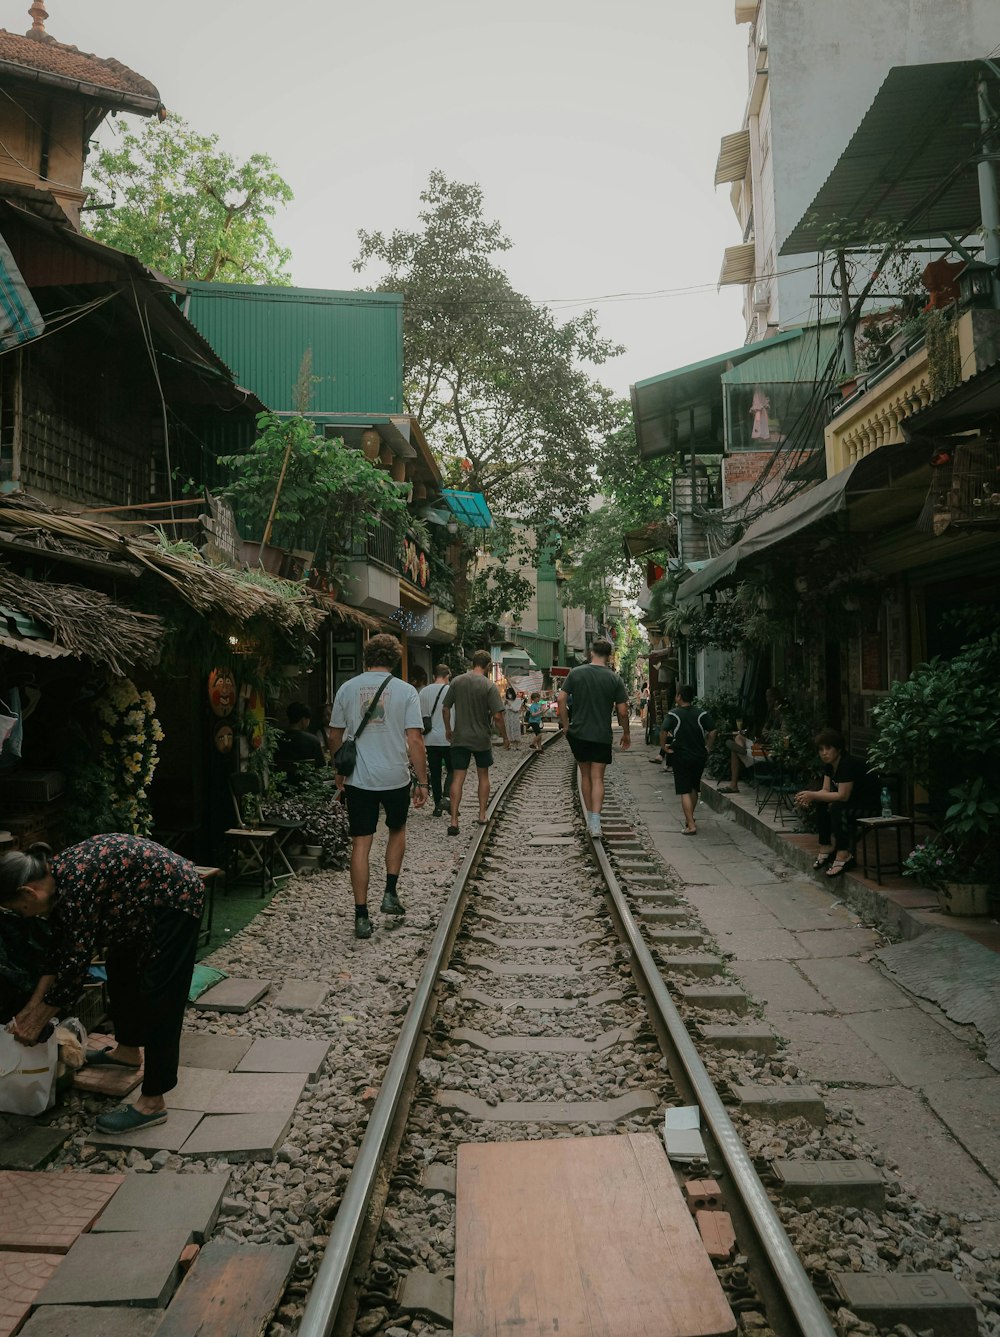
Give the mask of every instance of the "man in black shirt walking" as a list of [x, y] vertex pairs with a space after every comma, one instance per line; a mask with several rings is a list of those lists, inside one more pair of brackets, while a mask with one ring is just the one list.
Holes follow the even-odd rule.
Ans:
[[[611, 716], [615, 711], [623, 731], [620, 747], [624, 750], [630, 748], [630, 726], [627, 691], [623, 681], [608, 664], [613, 648], [608, 640], [595, 640], [591, 650], [591, 663], [573, 669], [567, 676], [557, 704], [560, 724], [579, 767], [588, 831], [598, 838], [601, 834], [600, 816], [603, 804], [605, 767], [612, 762], [612, 739]], [[568, 713], [572, 701], [572, 719]]]
[[716, 726], [706, 711], [697, 709], [693, 704], [696, 688], [685, 685], [678, 688], [675, 705], [665, 717], [661, 734], [661, 744], [671, 755], [676, 794], [680, 796], [685, 821], [684, 834], [696, 835], [695, 810], [698, 802], [701, 780], [708, 754], [715, 741]]

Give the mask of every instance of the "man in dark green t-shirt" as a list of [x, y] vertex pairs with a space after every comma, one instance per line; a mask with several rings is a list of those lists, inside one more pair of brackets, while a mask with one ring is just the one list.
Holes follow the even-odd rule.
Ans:
[[[616, 713], [623, 731], [620, 747], [624, 750], [630, 748], [630, 727], [627, 691], [623, 680], [608, 664], [613, 649], [611, 642], [601, 639], [592, 644], [590, 664], [573, 669], [568, 675], [558, 697], [559, 720], [579, 768], [588, 830], [595, 837], [601, 836], [600, 814], [603, 806], [605, 767], [612, 762], [612, 712]], [[572, 718], [568, 711], [572, 702]]]

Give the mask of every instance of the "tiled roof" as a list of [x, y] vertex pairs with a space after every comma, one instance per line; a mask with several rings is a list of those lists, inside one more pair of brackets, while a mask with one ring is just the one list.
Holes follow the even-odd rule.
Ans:
[[62, 44], [47, 36], [39, 38], [20, 35], [0, 29], [0, 62], [21, 66], [39, 73], [86, 84], [118, 94], [147, 101], [160, 102], [159, 92], [153, 84], [117, 60], [101, 58], [72, 46]]

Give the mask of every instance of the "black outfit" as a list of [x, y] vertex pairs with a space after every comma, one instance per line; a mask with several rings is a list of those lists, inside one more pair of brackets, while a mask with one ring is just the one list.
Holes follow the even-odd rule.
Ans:
[[853, 851], [856, 838], [856, 818], [864, 814], [869, 805], [865, 791], [867, 774], [864, 764], [847, 752], [842, 752], [835, 766], [827, 765], [823, 768], [823, 775], [830, 778], [832, 788], [837, 791], [841, 783], [853, 783], [850, 798], [845, 802], [818, 802], [814, 804], [820, 843], [824, 845], [834, 844], [836, 849]]
[[66, 1016], [76, 1002], [95, 954], [106, 951], [109, 994], [118, 1042], [145, 1048], [142, 1094], [160, 1096], [176, 1086], [181, 1028], [193, 970], [205, 890], [197, 869], [185, 859], [147, 839], [123, 834], [110, 834], [87, 839], [59, 854], [51, 861], [57, 896], [50, 918], [51, 938], [44, 974], [55, 975], [55, 981], [43, 1000]]
[[715, 728], [714, 722], [706, 711], [692, 705], [673, 706], [665, 718], [663, 726], [670, 740], [672, 769], [674, 777], [675, 793], [679, 795], [698, 791], [707, 760], [705, 736]]
[[275, 763], [290, 776], [301, 765], [311, 765], [317, 767], [325, 766], [325, 759], [321, 745], [316, 736], [304, 730], [285, 730], [280, 735], [275, 754]]
[[[450, 794], [452, 773], [451, 750], [450, 746], [427, 745], [426, 750], [428, 771], [432, 794], [435, 806], [442, 805], [442, 795]], [[442, 768], [445, 773], [444, 786], [442, 789]]]

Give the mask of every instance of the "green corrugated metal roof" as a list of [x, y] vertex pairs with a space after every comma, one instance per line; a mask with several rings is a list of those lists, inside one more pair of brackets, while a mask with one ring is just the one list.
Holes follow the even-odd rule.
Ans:
[[726, 385], [793, 383], [822, 378], [828, 360], [838, 343], [838, 323], [834, 321], [819, 327], [819, 350], [817, 362], [817, 339], [815, 326], [787, 332], [801, 335], [795, 342], [783, 340], [721, 374], [721, 382]]
[[872, 223], [891, 224], [903, 239], [971, 234], [980, 227], [981, 213], [975, 158], [981, 141], [975, 79], [990, 68], [982, 61], [965, 61], [892, 67], [851, 140], [804, 215], [780, 248], [781, 256], [823, 249], [823, 233], [836, 228], [839, 245], [864, 245], [870, 242]]
[[307, 350], [312, 350], [312, 390], [310, 416], [334, 413], [397, 414], [402, 412], [402, 294], [191, 282], [186, 285], [185, 313], [246, 388], [252, 390], [272, 411], [288, 412], [296, 410], [294, 391]]
[[444, 489], [441, 496], [455, 517], [472, 528], [490, 528], [492, 524], [492, 515], [485, 497], [480, 493], [450, 489]]

